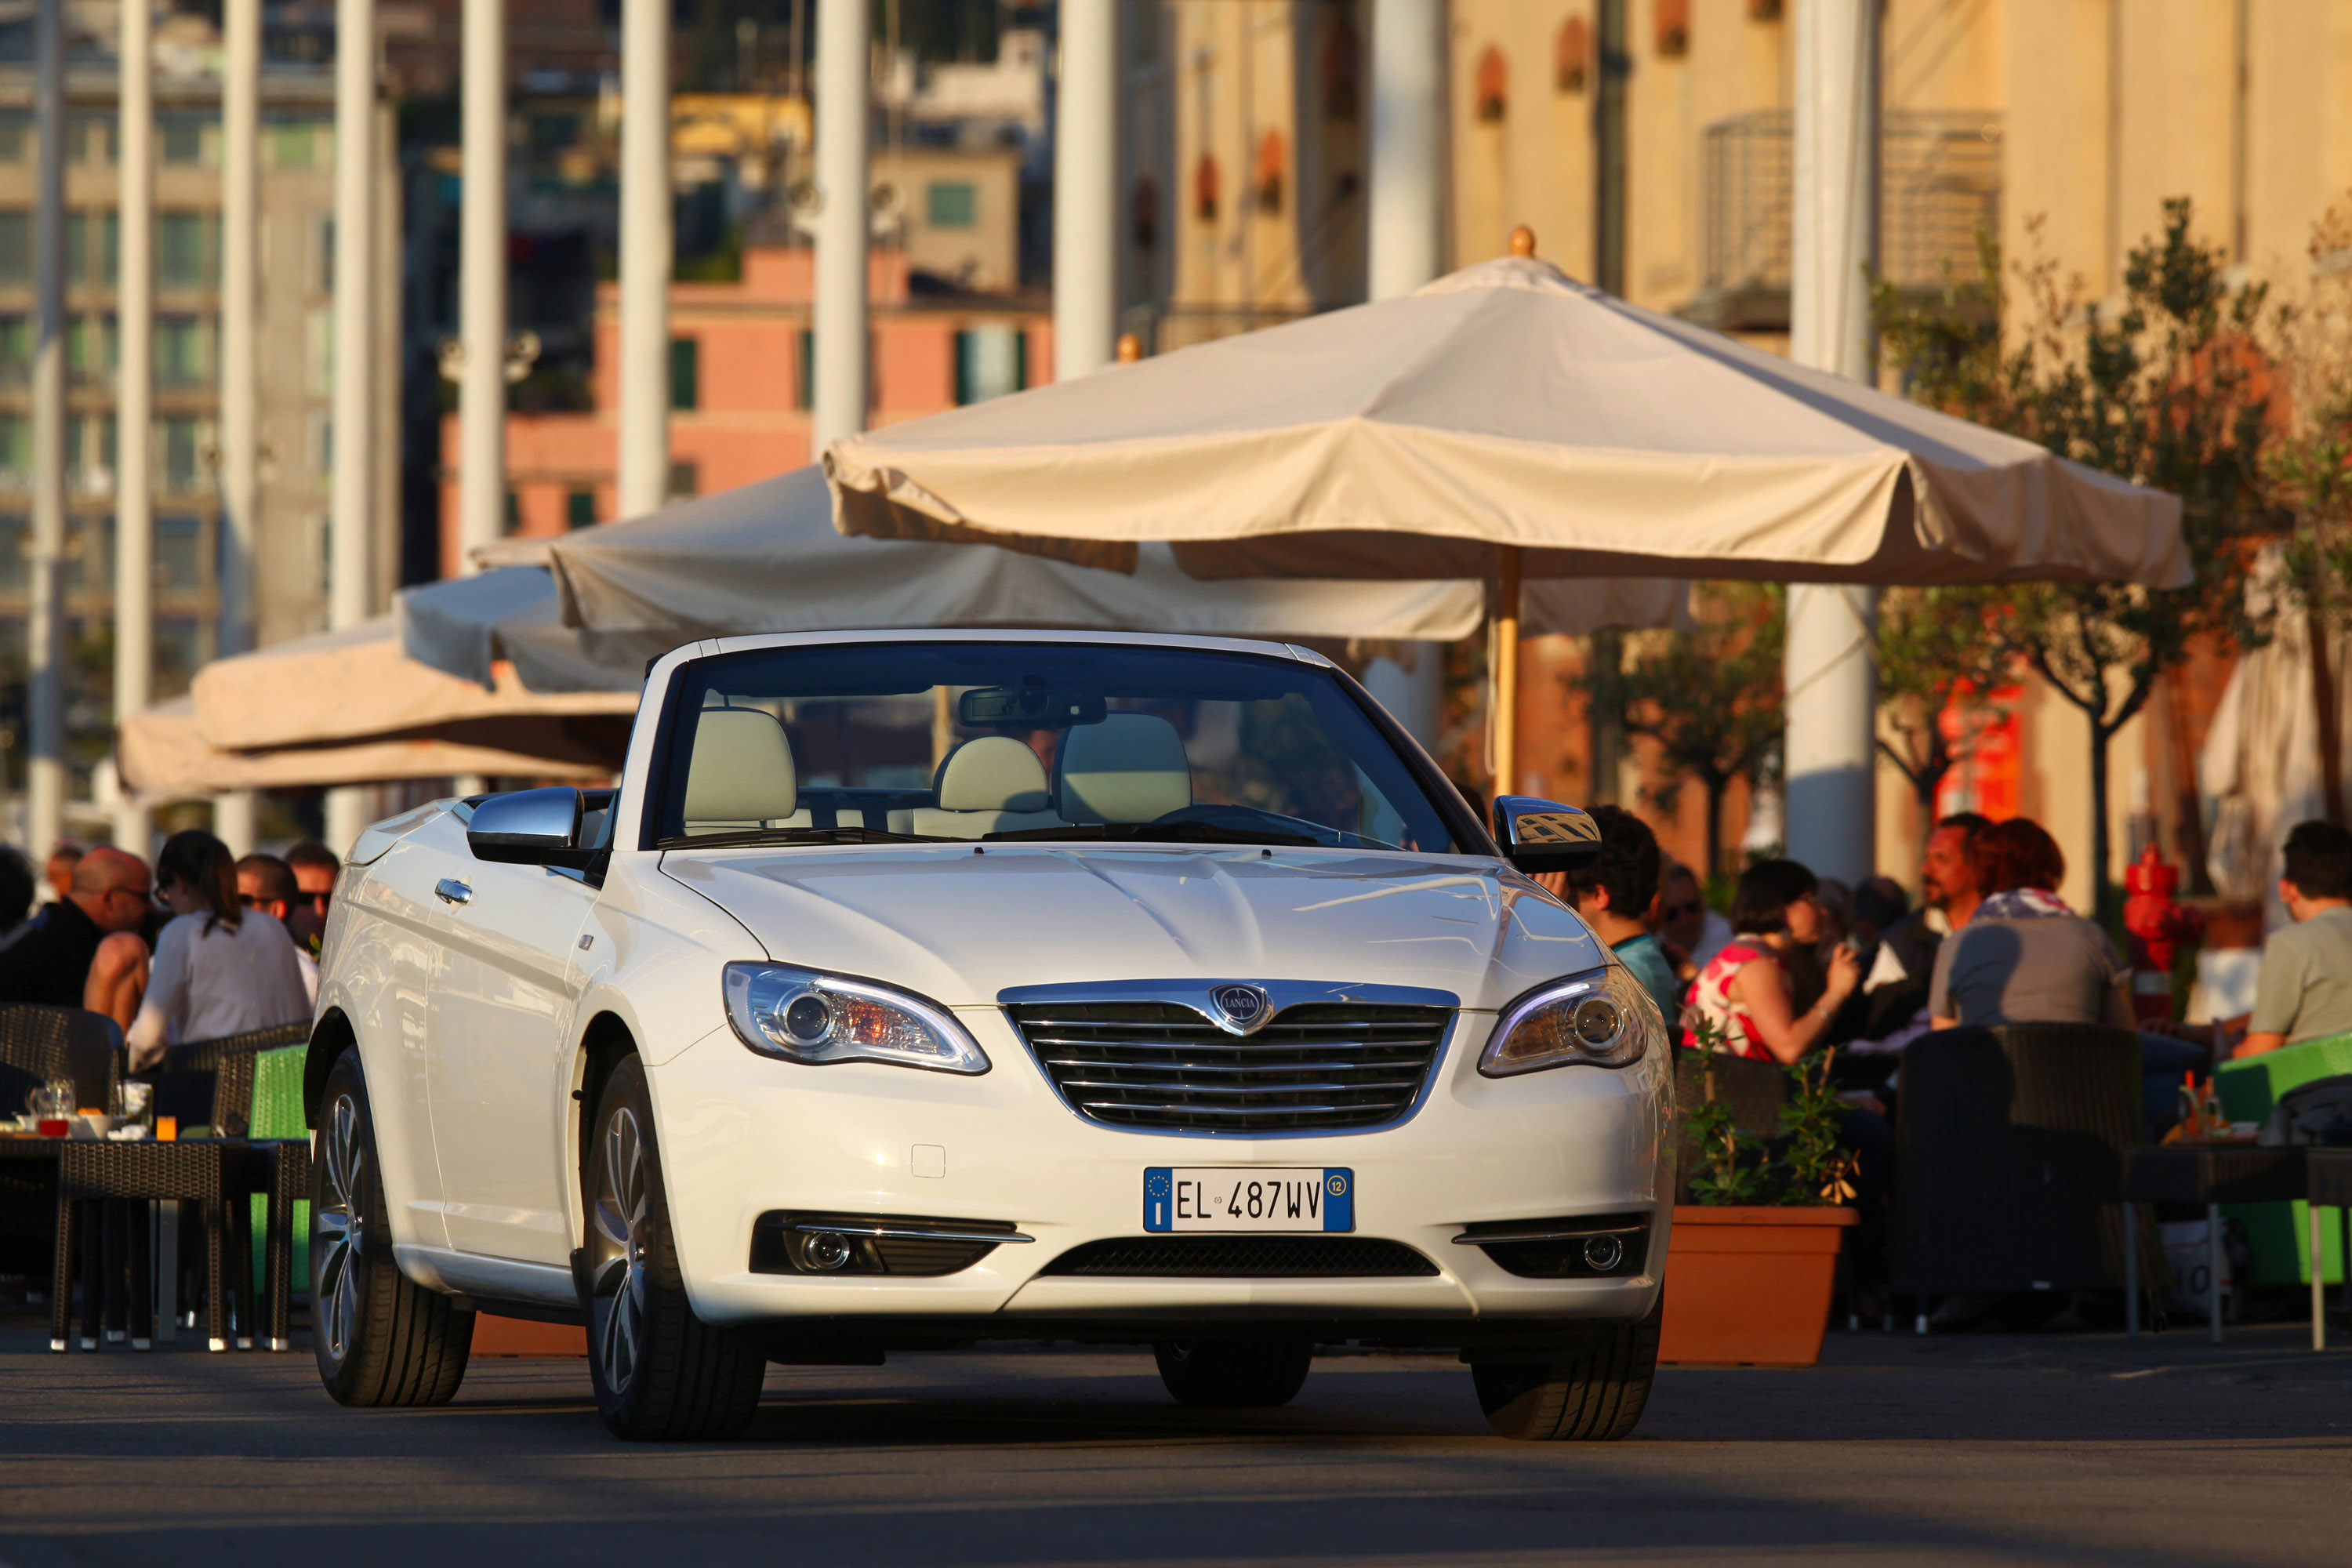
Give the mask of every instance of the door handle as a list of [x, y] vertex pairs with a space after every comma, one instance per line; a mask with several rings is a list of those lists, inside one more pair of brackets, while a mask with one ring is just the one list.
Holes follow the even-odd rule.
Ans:
[[452, 878], [444, 878], [437, 882], [435, 889], [436, 895], [446, 903], [453, 905], [463, 905], [468, 903], [472, 896], [472, 890], [467, 883]]

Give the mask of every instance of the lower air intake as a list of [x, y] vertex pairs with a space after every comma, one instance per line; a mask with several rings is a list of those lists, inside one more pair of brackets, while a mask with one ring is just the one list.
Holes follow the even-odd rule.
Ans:
[[1353, 1237], [1289, 1236], [1246, 1237], [1199, 1236], [1116, 1238], [1085, 1244], [1056, 1258], [1042, 1270], [1045, 1275], [1228, 1279], [1430, 1277], [1438, 1274], [1437, 1267], [1415, 1249], [1393, 1241]]

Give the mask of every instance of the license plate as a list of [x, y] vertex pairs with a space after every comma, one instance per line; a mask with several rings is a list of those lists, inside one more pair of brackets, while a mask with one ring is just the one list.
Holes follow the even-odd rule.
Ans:
[[1353, 1173], [1344, 1168], [1244, 1168], [1157, 1167], [1145, 1170], [1144, 1222], [1147, 1232], [1350, 1232], [1353, 1228]]

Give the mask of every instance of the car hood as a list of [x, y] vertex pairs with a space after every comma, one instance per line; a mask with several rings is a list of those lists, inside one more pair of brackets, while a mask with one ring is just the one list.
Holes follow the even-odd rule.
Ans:
[[1516, 871], [1493, 859], [1333, 850], [992, 845], [824, 847], [665, 852], [662, 871], [707, 896], [740, 921], [776, 961], [887, 982], [953, 1006], [993, 1006], [1005, 989], [1039, 984], [1159, 980], [1377, 984], [1444, 990], [1467, 1008], [1495, 1009], [1537, 984], [1604, 963], [1604, 951], [1574, 914]]

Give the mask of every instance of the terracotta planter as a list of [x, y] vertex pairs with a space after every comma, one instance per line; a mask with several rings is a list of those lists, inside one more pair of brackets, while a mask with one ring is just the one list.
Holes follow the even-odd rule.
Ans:
[[1843, 1227], [1857, 1222], [1852, 1208], [1676, 1205], [1674, 1215], [1666, 1272], [1660, 1361], [1670, 1363], [1810, 1366], [1816, 1364], [1826, 1329]]

